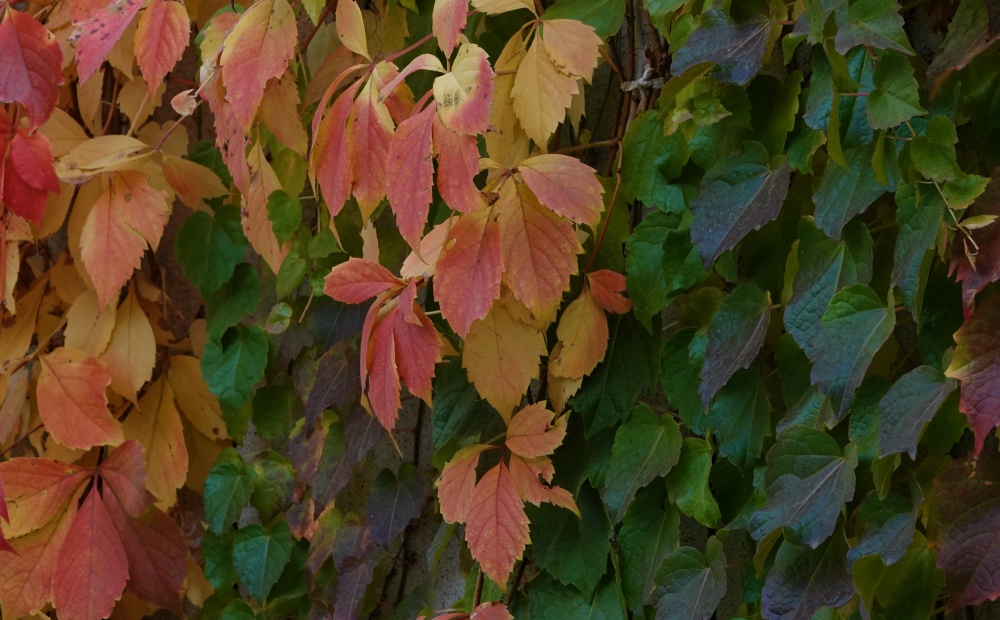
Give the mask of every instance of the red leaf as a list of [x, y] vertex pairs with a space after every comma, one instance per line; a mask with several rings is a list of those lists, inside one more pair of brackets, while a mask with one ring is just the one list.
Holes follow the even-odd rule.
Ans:
[[12, 538], [21, 536], [44, 526], [61, 512], [82, 483], [89, 478], [90, 472], [85, 469], [48, 459], [21, 457], [0, 463], [0, 477], [4, 481], [7, 505], [10, 518], [7, 534]]
[[960, 410], [967, 416], [975, 437], [975, 453], [979, 454], [990, 431], [1000, 423], [1000, 324], [1000, 297], [994, 295], [978, 305], [976, 311], [954, 335], [956, 346], [952, 361], [945, 374], [960, 381]]
[[499, 463], [487, 472], [476, 486], [468, 511], [466, 522], [466, 538], [472, 557], [479, 562], [484, 573], [503, 588], [516, 560], [520, 558], [528, 542], [530, 542], [527, 516], [510, 471], [503, 463]]
[[86, 82], [100, 67], [144, 4], [143, 0], [114, 0], [96, 12], [78, 26], [80, 36], [77, 45], [76, 58], [80, 83]]
[[262, 0], [255, 3], [246, 11], [226, 38], [220, 60], [228, 98], [244, 131], [250, 130], [269, 78], [281, 78], [296, 51], [297, 33], [294, 13], [286, 0]]
[[468, 15], [468, 0], [435, 0], [432, 16], [432, 30], [446, 56], [450, 56], [459, 42], [462, 32], [465, 28]]
[[342, 303], [355, 304], [361, 303], [384, 292], [397, 287], [402, 287], [402, 282], [384, 267], [374, 261], [352, 257], [345, 263], [335, 266], [324, 282], [324, 293]]
[[476, 471], [481, 453], [491, 446], [476, 444], [458, 450], [442, 470], [441, 476], [437, 484], [441, 515], [445, 521], [451, 523], [464, 523], [471, 505], [476, 486]]
[[0, 22], [0, 58], [4, 59], [0, 66], [0, 101], [21, 103], [26, 109], [32, 129], [39, 127], [50, 117], [58, 97], [58, 88], [64, 81], [62, 70], [62, 52], [53, 34], [31, 15], [12, 9], [9, 5], [5, 5], [3, 18]]
[[604, 208], [603, 195], [603, 187], [599, 181], [594, 170], [577, 159], [566, 155], [546, 154], [529, 158], [519, 163], [517, 167], [524, 181], [540, 203], [553, 211], [578, 223], [587, 224], [594, 228], [600, 219], [600, 215]]
[[469, 135], [461, 135], [449, 129], [442, 124], [439, 118], [435, 118], [433, 125], [434, 148], [438, 155], [438, 167], [437, 186], [442, 198], [450, 208], [466, 213], [471, 213], [484, 209], [487, 205], [479, 189], [474, 182], [474, 178], [479, 171], [479, 152], [476, 137]]
[[375, 327], [367, 346], [362, 339], [362, 346], [369, 350], [369, 365], [367, 369], [368, 381], [365, 393], [371, 406], [371, 410], [386, 430], [391, 431], [394, 427], [398, 412], [401, 406], [400, 390], [401, 386], [397, 364], [394, 331], [395, 318], [398, 312], [394, 307]]
[[379, 101], [379, 91], [382, 85], [377, 72], [373, 72], [356, 99], [348, 121], [347, 133], [353, 192], [360, 206], [363, 220], [367, 220], [386, 194], [386, 180], [389, 145], [394, 128], [394, 124], [385, 103]]
[[99, 361], [83, 353], [62, 347], [40, 358], [41, 370], [38, 381], [37, 398], [39, 414], [48, 431], [56, 441], [70, 448], [87, 449], [95, 445], [120, 444], [124, 439], [120, 425], [110, 413], [105, 388], [110, 385], [111, 375]]
[[440, 304], [442, 314], [458, 335], [464, 338], [473, 322], [485, 316], [500, 293], [500, 283], [504, 268], [503, 251], [500, 229], [490, 216], [491, 210], [485, 209], [478, 212], [462, 215], [453, 227], [436, 266], [435, 295]]
[[190, 22], [187, 11], [182, 4], [173, 0], [152, 0], [145, 12], [140, 16], [135, 38], [135, 52], [137, 61], [151, 97], [153, 96], [165, 77], [181, 58], [189, 40]]
[[[40, 224], [49, 192], [60, 193], [59, 181], [54, 170], [50, 141], [40, 131], [32, 135], [23, 129], [17, 129], [9, 143], [9, 156], [2, 165], [2, 197], [5, 207], [17, 215]], [[0, 147], [6, 153], [8, 144], [6, 140], [10, 125], [4, 123], [5, 115], [0, 111]]]
[[551, 461], [546, 457], [528, 460], [513, 454], [509, 463], [510, 470], [519, 494], [522, 499], [537, 506], [545, 502], [568, 509], [580, 517], [580, 512], [571, 493], [563, 488], [550, 486], [554, 471]]
[[965, 606], [974, 606], [1000, 597], [1000, 538], [996, 535], [1000, 527], [1000, 503], [997, 499], [997, 489], [1000, 484], [1000, 455], [994, 450], [989, 450], [976, 459], [955, 462], [936, 479], [927, 503], [928, 526], [928, 540], [937, 550], [937, 565], [945, 574], [946, 585], [950, 596], [949, 605], [950, 611]]
[[[414, 312], [411, 308], [411, 312], [419, 323], [417, 325], [405, 319], [405, 313], [401, 310], [397, 310], [395, 318], [394, 334], [396, 351], [395, 355], [401, 380], [412, 394], [421, 399], [430, 406], [432, 402], [432, 384], [436, 363], [441, 360], [439, 334], [429, 319], [419, 308]], [[404, 297], [400, 297], [400, 303], [404, 302]]]
[[632, 308], [632, 302], [623, 296], [622, 292], [626, 290], [625, 275], [605, 269], [587, 274], [590, 290], [605, 311], [620, 314], [625, 314]]
[[513, 620], [513, 616], [509, 612], [505, 605], [501, 603], [484, 603], [475, 608], [468, 620]]
[[450, 72], [436, 78], [433, 84], [433, 91], [439, 117], [448, 128], [461, 134], [472, 135], [483, 133], [489, 128], [489, 119], [493, 88], [493, 73], [486, 51], [474, 44], [464, 44], [459, 50]]
[[128, 575], [128, 563], [127, 556], [104, 503], [94, 488], [89, 494], [74, 518], [65, 542], [60, 550], [53, 580], [53, 602], [61, 620], [94, 620], [109, 616], [115, 603], [124, 590]]
[[421, 112], [400, 123], [390, 143], [387, 167], [387, 196], [396, 218], [397, 226], [402, 236], [412, 248], [417, 249], [424, 230], [433, 193], [432, 129], [435, 111], [433, 104]]
[[76, 513], [75, 505], [43, 528], [11, 541], [16, 555], [2, 555], [3, 559], [0, 563], [0, 602], [6, 615], [15, 618], [27, 617], [42, 610], [52, 600], [52, 582], [59, 553], [69, 531], [69, 527]]
[[[9, 513], [6, 501], [6, 495], [4, 490], [3, 481], [0, 477], [0, 518], [7, 522], [9, 524], [10, 522]], [[2, 537], [2, 532], [0, 532], [0, 537]]]
[[340, 95], [319, 125], [314, 136], [314, 144], [310, 161], [321, 189], [331, 217], [337, 216], [351, 195], [351, 168], [348, 148], [349, 142], [345, 126], [352, 109], [353, 100], [362, 82], [356, 82]]
[[[130, 515], [137, 516], [143, 514], [150, 506], [154, 498], [145, 488], [146, 474], [144, 462], [143, 447], [136, 440], [130, 440], [113, 450], [99, 468], [99, 472], [103, 480]], [[103, 493], [108, 494], [107, 488]]]
[[550, 425], [555, 414], [547, 409], [545, 402], [539, 402], [524, 408], [512, 417], [507, 429], [506, 446], [514, 453], [527, 459], [531, 459], [551, 454], [562, 442], [565, 436], [567, 427], [567, 418], [564, 416], [557, 420], [555, 425]]

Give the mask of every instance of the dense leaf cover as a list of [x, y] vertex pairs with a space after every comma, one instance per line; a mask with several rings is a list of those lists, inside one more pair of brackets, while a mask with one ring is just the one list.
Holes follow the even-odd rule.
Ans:
[[[1000, 284], [1000, 7], [995, 0], [794, 0], [257, 0], [246, 7], [221, 0], [0, 0], [0, 607], [6, 619], [47, 613], [70, 620], [172, 613], [183, 617], [489, 620], [572, 618], [923, 618], [1000, 598]], [[188, 140], [196, 125], [208, 128], [212, 140]]]

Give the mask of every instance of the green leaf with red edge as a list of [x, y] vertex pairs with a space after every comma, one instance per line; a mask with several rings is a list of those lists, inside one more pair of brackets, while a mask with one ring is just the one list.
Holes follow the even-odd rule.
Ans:
[[479, 562], [483, 572], [503, 589], [516, 560], [520, 558], [527, 544], [530, 540], [527, 517], [512, 474], [506, 465], [499, 463], [483, 475], [473, 492], [466, 517], [466, 539], [473, 558]]
[[954, 335], [956, 346], [951, 363], [945, 372], [947, 377], [960, 380], [960, 409], [968, 418], [975, 437], [975, 450], [977, 454], [982, 450], [986, 437], [1000, 422], [1000, 410], [995, 406], [1000, 394], [1000, 325], [1000, 296], [994, 295], [976, 305], [976, 311]]
[[435, 296], [439, 301], [442, 315], [459, 336], [465, 337], [474, 321], [484, 318], [500, 294], [500, 284], [504, 266], [503, 248], [500, 228], [491, 215], [492, 209], [485, 209], [477, 212], [463, 215], [452, 226], [437, 263], [434, 281]]
[[180, 60], [189, 41], [190, 21], [186, 8], [183, 4], [174, 0], [153, 0], [140, 17], [135, 36], [135, 56], [151, 97], [155, 95], [164, 78]]
[[63, 82], [61, 49], [52, 33], [36, 19], [27, 13], [15, 10], [6, 4], [0, 22], [0, 58], [4, 58], [6, 73], [0, 83], [0, 101], [21, 103], [27, 111], [32, 130], [42, 125], [52, 113], [58, 98], [58, 88]]
[[937, 565], [944, 573], [949, 597], [949, 609], [954, 610], [967, 605], [976, 605], [1000, 597], [1000, 540], [996, 535], [1000, 525], [1000, 501], [996, 492], [1000, 483], [1000, 455], [991, 448], [980, 454], [978, 459], [956, 460], [935, 480], [924, 511], [928, 518], [927, 529], [930, 545], [936, 549]]
[[121, 38], [144, 4], [143, 0], [113, 0], [95, 12], [79, 26], [80, 37], [76, 47], [76, 60], [78, 75], [82, 84], [93, 76]]

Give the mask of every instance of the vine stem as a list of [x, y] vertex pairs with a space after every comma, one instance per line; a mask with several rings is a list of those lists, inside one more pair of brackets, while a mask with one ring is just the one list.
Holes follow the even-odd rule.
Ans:
[[503, 602], [504, 605], [509, 607], [522, 580], [527, 563], [527, 561], [522, 559], [520, 562], [510, 589], [505, 596]]
[[429, 41], [434, 37], [433, 32], [426, 35], [414, 43], [400, 51], [391, 54], [381, 59], [385, 62], [391, 62], [406, 54], [415, 50]]
[[567, 154], [596, 148], [611, 147], [618, 146], [619, 140], [615, 139], [610, 139], [591, 143], [576, 145], [553, 151], [551, 152], [554, 154]]
[[474, 593], [473, 604], [473, 609], [479, 606], [481, 601], [484, 582], [484, 573], [480, 567], [478, 574]]

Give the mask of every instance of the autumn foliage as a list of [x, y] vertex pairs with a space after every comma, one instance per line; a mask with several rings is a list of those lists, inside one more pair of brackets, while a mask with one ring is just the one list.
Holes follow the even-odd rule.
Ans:
[[494, 620], [569, 618], [923, 618], [1000, 598], [1000, 447], [1000, 227], [1000, 15], [995, 2], [600, 0], [257, 0], [245, 6], [220, 0], [0, 0], [0, 606], [3, 616], [77, 619], [161, 617]]

